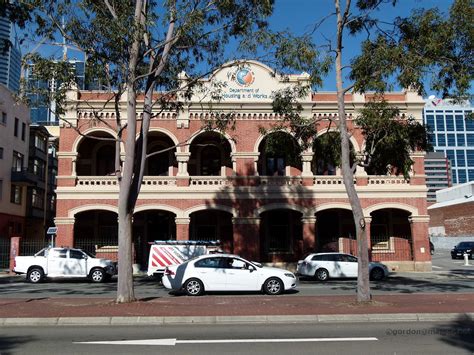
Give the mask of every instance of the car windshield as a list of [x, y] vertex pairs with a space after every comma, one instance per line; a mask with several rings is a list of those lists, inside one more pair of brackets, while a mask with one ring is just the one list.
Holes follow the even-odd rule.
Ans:
[[458, 248], [465, 248], [470, 246], [470, 243], [468, 242], [462, 242], [458, 244]]

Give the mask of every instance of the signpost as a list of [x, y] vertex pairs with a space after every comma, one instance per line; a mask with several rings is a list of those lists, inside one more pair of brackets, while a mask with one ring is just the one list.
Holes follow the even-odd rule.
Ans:
[[49, 227], [47, 231], [47, 235], [51, 235], [51, 241], [50, 246], [53, 247], [54, 247], [54, 237], [57, 233], [57, 227]]

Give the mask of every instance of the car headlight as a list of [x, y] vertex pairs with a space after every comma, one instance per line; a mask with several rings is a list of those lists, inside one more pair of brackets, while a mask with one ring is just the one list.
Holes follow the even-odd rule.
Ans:
[[284, 275], [290, 278], [295, 278], [294, 274], [290, 273], [285, 273]]

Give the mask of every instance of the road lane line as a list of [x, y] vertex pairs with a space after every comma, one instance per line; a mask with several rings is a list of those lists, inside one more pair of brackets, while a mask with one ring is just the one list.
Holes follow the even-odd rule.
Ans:
[[75, 342], [72, 343], [77, 344], [106, 345], [133, 345], [166, 346], [174, 346], [178, 344], [214, 344], [237, 343], [283, 343], [306, 342], [342, 342], [365, 341], [378, 341], [378, 338], [374, 337], [348, 337], [346, 338], [303, 338], [281, 339], [220, 339], [198, 340], [190, 340], [166, 339], [154, 339], [132, 340], [106, 341]]

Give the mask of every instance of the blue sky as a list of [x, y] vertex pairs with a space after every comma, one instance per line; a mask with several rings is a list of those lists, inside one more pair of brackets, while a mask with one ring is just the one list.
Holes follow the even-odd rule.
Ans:
[[[298, 35], [308, 32], [315, 24], [328, 15], [334, 12], [334, 0], [275, 0], [274, 14], [270, 17], [269, 22], [273, 30], [289, 30]], [[398, 4], [394, 7], [390, 4], [385, 5], [375, 14], [377, 18], [390, 22], [397, 16], [408, 16], [413, 9], [438, 7], [442, 11], [446, 13], [453, 0], [398, 0]], [[326, 39], [334, 40], [335, 36], [335, 26], [336, 20], [333, 15], [331, 18], [327, 19], [314, 36], [314, 42], [318, 44], [326, 43]], [[364, 36], [346, 38], [343, 59], [347, 64], [350, 59], [359, 53], [360, 43]], [[38, 50], [44, 55], [60, 58], [62, 53], [62, 48], [57, 46], [43, 46]], [[317, 90], [321, 91], [335, 91], [335, 73], [331, 71], [325, 79], [322, 87]], [[69, 50], [68, 54], [68, 58], [82, 60], [84, 56], [80, 53]], [[36, 44], [25, 42], [27, 47], [23, 48], [23, 53], [29, 52]], [[230, 47], [228, 51], [233, 51]], [[342, 4], [346, 1], [341, 0]], [[353, 0], [353, 4], [357, 1]]]
[[[269, 20], [273, 29], [278, 30], [288, 29], [297, 34], [302, 34], [310, 30], [314, 24], [318, 22], [329, 14], [334, 13], [334, 0], [276, 0], [274, 14]], [[397, 16], [408, 16], [413, 9], [438, 7], [442, 12], [447, 12], [452, 2], [451, 0], [399, 0], [395, 8], [391, 4], [383, 6], [376, 14], [377, 17], [385, 21], [390, 22]], [[314, 37], [316, 43], [325, 43], [324, 37], [329, 39], [334, 40], [336, 20], [334, 16], [327, 20]], [[343, 60], [347, 63], [351, 58], [359, 53], [360, 45], [360, 41], [364, 37], [360, 36], [356, 38], [352, 37], [346, 39], [344, 46]], [[336, 89], [334, 72], [332, 72], [325, 78], [323, 86], [317, 90], [321, 91], [333, 91]], [[346, 2], [341, 0], [341, 4]]]

